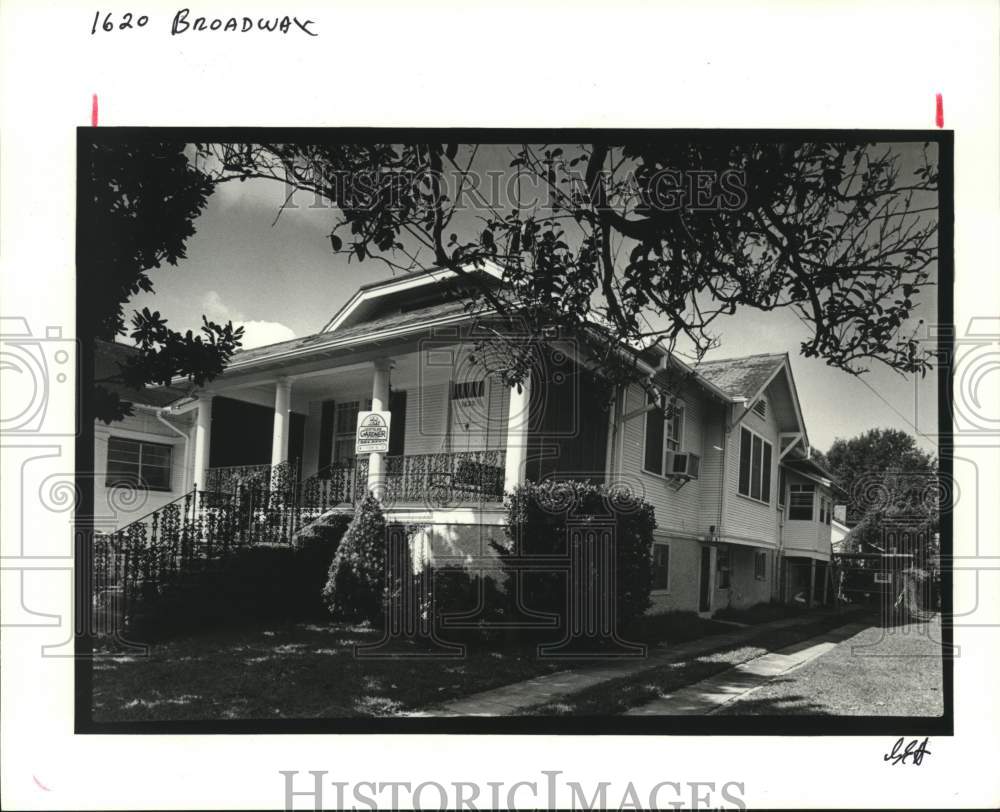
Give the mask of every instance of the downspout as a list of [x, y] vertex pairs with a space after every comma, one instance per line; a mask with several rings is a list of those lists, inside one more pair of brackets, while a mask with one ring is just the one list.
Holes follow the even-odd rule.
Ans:
[[175, 415], [184, 414], [197, 406], [196, 400], [176, 410], [166, 407], [155, 409], [153, 413], [159, 422], [183, 438], [185, 447], [184, 458], [184, 469], [182, 481], [182, 492], [186, 493], [189, 489], [189, 478], [191, 474], [191, 447], [190, 436], [188, 432], [183, 431], [173, 424], [165, 420], [165, 413], [169, 412]]
[[716, 526], [715, 539], [721, 539], [723, 532], [728, 486], [728, 477], [727, 462], [729, 437], [733, 428], [730, 423], [732, 405], [725, 404], [722, 442], [721, 475], [721, 483], [718, 518]]
[[604, 475], [605, 477], [605, 485], [609, 485], [614, 474], [614, 452], [616, 432], [617, 413], [618, 387], [614, 386], [612, 391], [611, 402], [609, 406], [609, 418], [606, 442], [606, 450], [605, 454], [606, 458]]
[[181, 488], [182, 493], [187, 493], [188, 489], [188, 481], [190, 470], [189, 462], [190, 450], [190, 439], [188, 434], [172, 424], [165, 420], [162, 410], [157, 409], [153, 414], [160, 423], [174, 432], [184, 440], [184, 468], [182, 477]]

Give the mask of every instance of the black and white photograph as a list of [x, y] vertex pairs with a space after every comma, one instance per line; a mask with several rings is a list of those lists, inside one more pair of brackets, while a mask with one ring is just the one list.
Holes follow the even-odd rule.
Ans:
[[74, 0], [5, 0], [0, 17], [0, 794], [3, 810], [612, 809], [1000, 808], [997, 674], [1000, 615], [1000, 12], [995, 0], [829, 2], [442, 0], [136, 2], [128, 6], [84, 6]]
[[[125, 731], [131, 723], [259, 721], [376, 720], [478, 720], [475, 729], [556, 729], [678, 732], [708, 716], [768, 733], [801, 716], [817, 731], [829, 720], [919, 717], [939, 731], [948, 727], [940, 553], [950, 519], [936, 418], [946, 338], [940, 337], [942, 170], [952, 144], [938, 134], [675, 132], [537, 133], [371, 132], [363, 142], [339, 131], [261, 134], [259, 140], [197, 140], [207, 135], [83, 129], [80, 138], [80, 320], [92, 329], [93, 386], [81, 395], [81, 415], [93, 429], [92, 646], [88, 724]], [[910, 401], [923, 420], [918, 426], [895, 403]]]

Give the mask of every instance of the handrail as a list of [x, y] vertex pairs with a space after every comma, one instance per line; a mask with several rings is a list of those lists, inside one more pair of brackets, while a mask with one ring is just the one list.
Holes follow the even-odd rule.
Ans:
[[182, 500], [195, 499], [199, 489], [195, 488], [182, 494], [174, 499], [147, 513], [133, 520], [126, 525], [109, 533], [100, 533], [100, 535], [111, 536], [123, 532], [133, 525], [144, 522], [174, 504]]

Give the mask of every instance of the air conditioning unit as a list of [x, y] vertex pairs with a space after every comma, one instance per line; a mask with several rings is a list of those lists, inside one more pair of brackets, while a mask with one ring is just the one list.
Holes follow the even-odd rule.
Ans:
[[700, 465], [700, 456], [690, 452], [679, 452], [667, 451], [666, 472], [667, 476], [688, 479], [696, 479], [699, 477]]

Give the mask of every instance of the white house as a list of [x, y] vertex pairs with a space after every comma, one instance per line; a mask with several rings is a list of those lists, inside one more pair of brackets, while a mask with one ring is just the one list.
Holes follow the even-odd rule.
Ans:
[[[671, 384], [677, 396], [667, 408], [650, 401], [640, 384], [612, 389], [588, 369], [571, 342], [555, 339], [524, 385], [510, 389], [471, 358], [482, 320], [469, 310], [453, 271], [431, 270], [361, 287], [317, 334], [238, 353], [222, 375], [198, 391], [152, 390], [133, 418], [98, 430], [98, 478], [106, 472], [101, 500], [111, 501], [115, 488], [146, 484], [148, 492], [142, 513], [196, 488], [219, 493], [248, 481], [294, 480], [314, 516], [347, 509], [370, 489], [379, 494], [390, 519], [425, 527], [421, 537], [435, 557], [485, 569], [496, 566], [488, 541], [503, 534], [503, 495], [525, 479], [584, 478], [632, 487], [654, 505], [658, 527], [652, 551], [655, 608], [711, 612], [727, 606], [743, 607], [772, 598], [822, 600], [831, 551], [832, 477], [810, 459], [808, 436], [787, 354], [768, 354], [706, 362], [691, 370], [661, 350], [642, 353], [638, 362], [645, 374]], [[391, 413], [389, 450], [359, 457], [355, 452], [357, 415], [366, 409]]]

